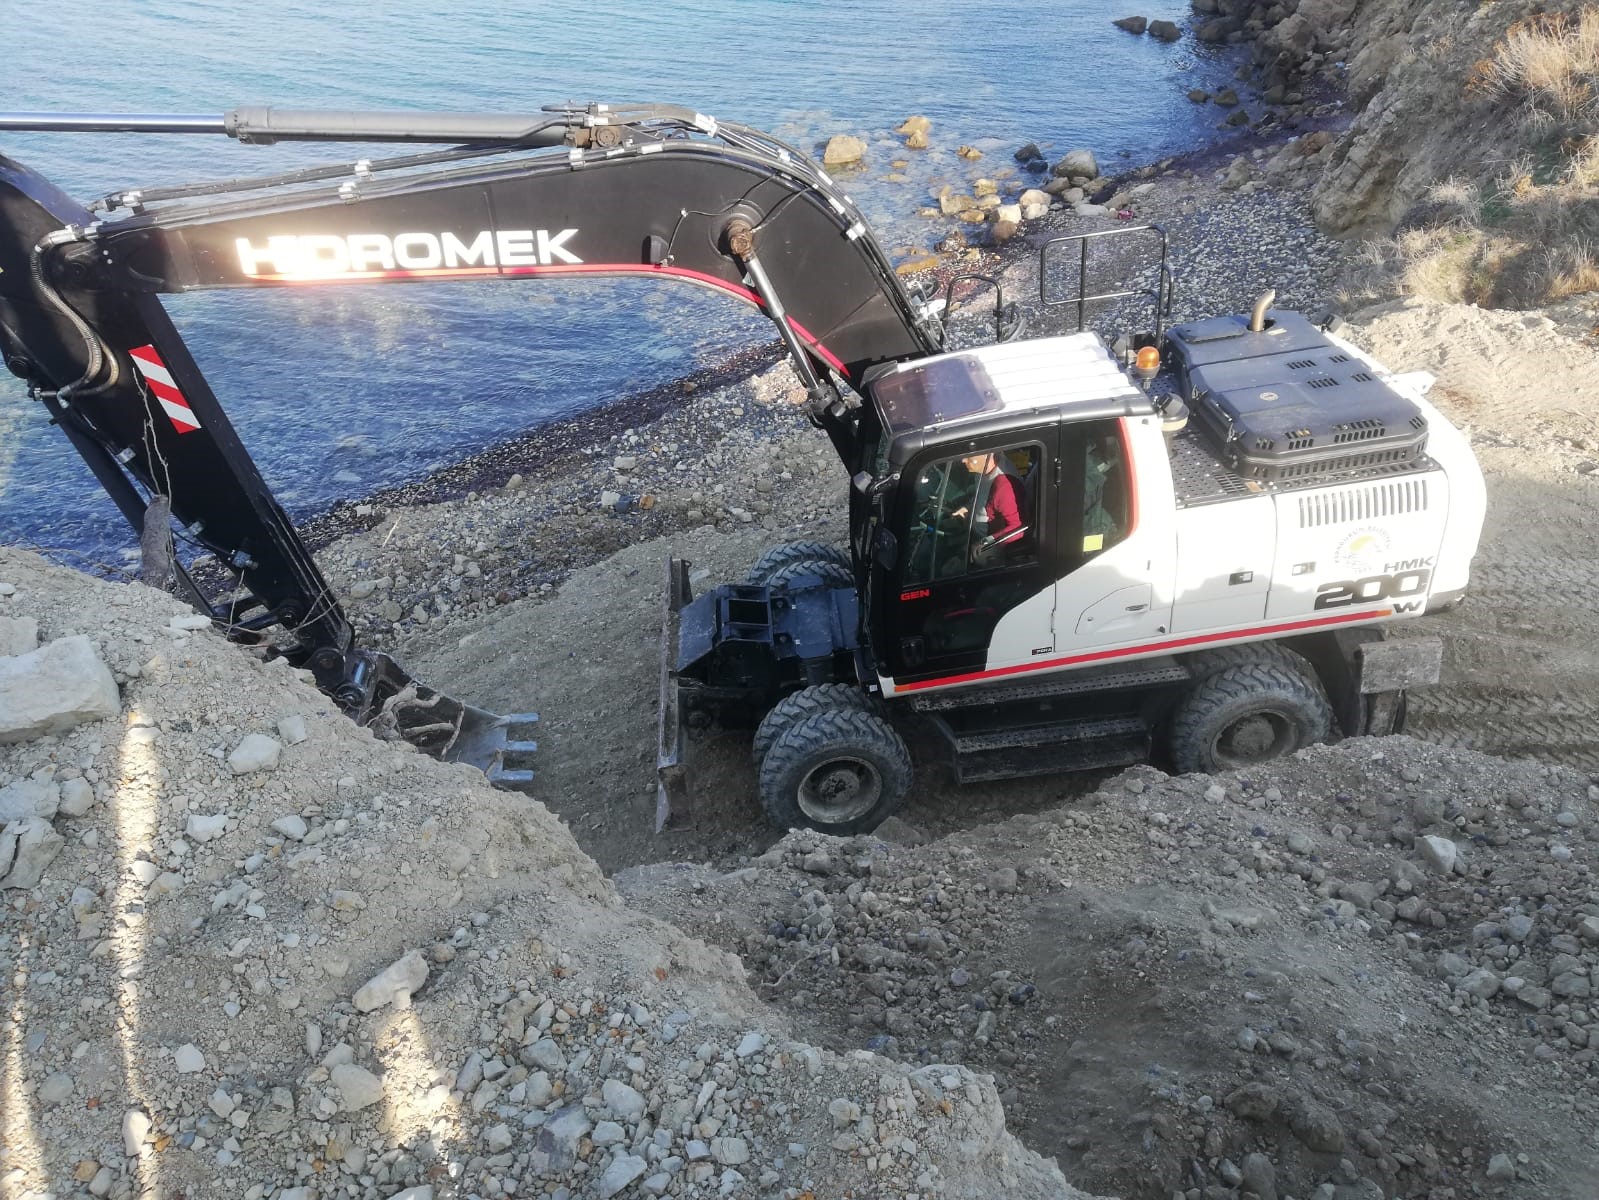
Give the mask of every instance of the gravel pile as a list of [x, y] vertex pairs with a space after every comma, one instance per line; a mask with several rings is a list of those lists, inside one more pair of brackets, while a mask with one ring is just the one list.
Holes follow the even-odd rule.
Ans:
[[1287, 1196], [1333, 1200], [1394, 1196], [1588, 1197], [1599, 1157], [1599, 892], [1592, 873], [1599, 836], [1594, 780], [1561, 767], [1502, 761], [1395, 738], [1314, 749], [1278, 766], [1232, 778], [1166, 777], [1151, 768], [1132, 769], [1081, 802], [918, 846], [918, 831], [896, 819], [872, 837], [838, 840], [797, 832], [733, 873], [665, 866], [640, 867], [616, 877], [625, 895], [740, 955], [762, 995], [792, 1014], [806, 1037], [838, 1050], [868, 1048], [912, 1062], [956, 1062], [994, 1074], [1020, 1134], [1082, 1187], [1155, 1200]]
[[[0, 746], [0, 793], [8, 871], [0, 897], [0, 969], [5, 1010], [0, 1168], [6, 1196], [236, 1196], [256, 1200], [497, 1197], [952, 1195], [1076, 1196], [1055, 1170], [1008, 1135], [992, 1081], [963, 1068], [817, 1050], [750, 994], [736, 960], [626, 906], [565, 830], [540, 804], [489, 789], [471, 768], [444, 765], [358, 730], [292, 669], [262, 663], [203, 629], [169, 597], [140, 587], [106, 585], [14, 551], [0, 551], [0, 611], [35, 623], [47, 649], [77, 637], [120, 701], [113, 715], [82, 711], [49, 733]], [[13, 834], [42, 825], [22, 874]], [[27, 671], [38, 653], [0, 658], [0, 673]]]

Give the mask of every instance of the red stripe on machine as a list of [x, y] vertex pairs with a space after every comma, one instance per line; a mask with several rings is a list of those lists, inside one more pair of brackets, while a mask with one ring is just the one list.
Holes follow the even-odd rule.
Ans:
[[900, 693], [1003, 677], [1012, 675], [1154, 653], [1217, 642], [1272, 636], [1334, 625], [1379, 619], [1392, 615], [1392, 609], [1380, 609], [1253, 628], [1198, 635], [1087, 653], [933, 679], [904, 682], [895, 681], [894, 692]]
[[129, 353], [135, 367], [140, 373], [148, 389], [168, 417], [178, 434], [196, 431], [201, 427], [198, 420], [154, 346], [150, 344], [130, 349]]

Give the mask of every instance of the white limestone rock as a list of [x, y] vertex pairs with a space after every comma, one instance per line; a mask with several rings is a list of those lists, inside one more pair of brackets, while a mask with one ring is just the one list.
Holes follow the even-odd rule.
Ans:
[[121, 711], [121, 699], [114, 678], [86, 636], [78, 635], [56, 640], [30, 653], [0, 658], [0, 744], [21, 742], [48, 734], [61, 733], [85, 723], [113, 717]]

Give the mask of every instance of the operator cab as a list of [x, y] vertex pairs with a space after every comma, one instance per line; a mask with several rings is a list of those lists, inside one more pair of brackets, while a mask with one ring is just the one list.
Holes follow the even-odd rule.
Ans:
[[992, 665], [1002, 624], [1033, 631], [1030, 645], [1009, 648], [1017, 658], [1054, 651], [1035, 632], [1049, 629], [1056, 583], [1081, 571], [1133, 531], [1132, 459], [1120, 420], [1153, 413], [1149, 399], [1128, 381], [1096, 334], [1081, 333], [940, 355], [889, 371], [870, 384], [871, 416], [879, 429], [865, 441], [872, 460], [857, 477], [854, 536], [859, 571], [865, 578], [864, 631], [878, 675], [901, 684], [958, 678]]

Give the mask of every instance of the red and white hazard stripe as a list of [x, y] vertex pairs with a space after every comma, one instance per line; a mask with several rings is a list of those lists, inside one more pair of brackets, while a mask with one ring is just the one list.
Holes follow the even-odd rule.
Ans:
[[198, 430], [200, 426], [197, 418], [153, 345], [134, 347], [129, 352], [135, 366], [169, 418], [177, 433], [181, 434]]

